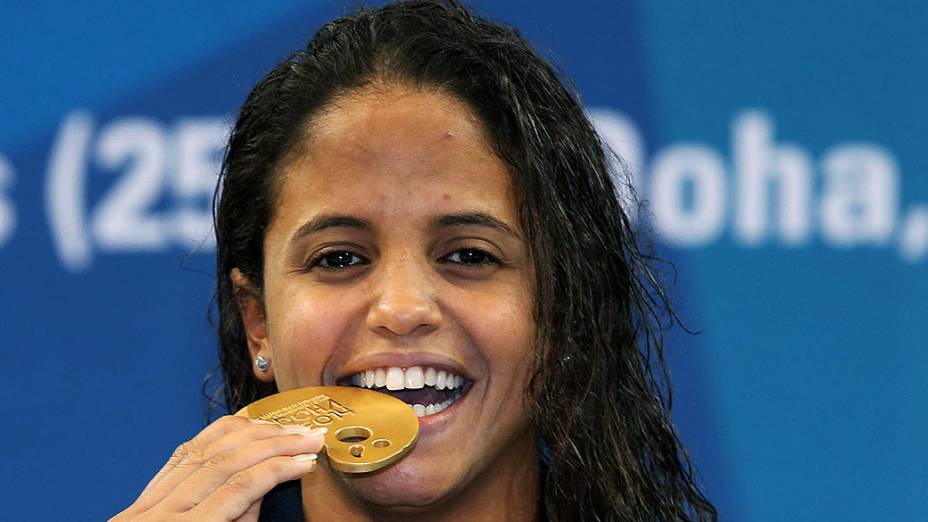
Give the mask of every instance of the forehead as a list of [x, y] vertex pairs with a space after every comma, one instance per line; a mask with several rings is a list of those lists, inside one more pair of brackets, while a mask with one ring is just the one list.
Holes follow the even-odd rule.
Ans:
[[440, 91], [401, 87], [364, 90], [340, 97], [314, 118], [308, 126], [305, 139], [283, 170], [278, 196], [277, 217], [285, 217], [292, 213], [363, 210], [368, 213], [435, 211], [435, 205], [480, 207], [466, 209], [491, 212], [515, 225], [513, 190], [509, 170], [490, 145], [481, 122], [464, 102]]
[[307, 135], [302, 152], [310, 160], [316, 150], [333, 146], [350, 147], [354, 153], [366, 154], [389, 151], [391, 146], [402, 145], [403, 150], [392, 150], [396, 153], [418, 153], [409, 146], [432, 148], [441, 145], [444, 140], [457, 139], [448, 143], [471, 146], [491, 151], [482, 123], [467, 104], [442, 90], [400, 86], [373, 86], [339, 96], [312, 118], [307, 128]]

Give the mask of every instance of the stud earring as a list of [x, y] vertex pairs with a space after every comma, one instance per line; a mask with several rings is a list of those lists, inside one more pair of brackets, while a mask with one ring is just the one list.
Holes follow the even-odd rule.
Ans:
[[270, 367], [270, 360], [262, 355], [258, 355], [255, 360], [255, 365], [261, 373], [266, 373]]

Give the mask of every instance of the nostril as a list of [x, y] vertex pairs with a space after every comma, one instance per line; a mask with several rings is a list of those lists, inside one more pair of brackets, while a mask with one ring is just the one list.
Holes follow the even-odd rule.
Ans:
[[367, 327], [380, 335], [391, 336], [406, 336], [415, 333], [426, 333], [438, 328], [442, 320], [442, 314], [436, 303], [431, 299], [425, 296], [417, 297], [410, 297], [386, 300], [382, 298], [370, 308], [366, 321]]
[[407, 336], [415, 334], [428, 333], [437, 329], [437, 324], [417, 321], [404, 321], [400, 319], [396, 319], [372, 327], [371, 329], [381, 335], [390, 336]]

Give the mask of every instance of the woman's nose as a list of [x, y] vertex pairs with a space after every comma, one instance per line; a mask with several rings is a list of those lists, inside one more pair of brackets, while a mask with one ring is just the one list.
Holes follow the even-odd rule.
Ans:
[[442, 315], [434, 294], [434, 288], [430, 281], [428, 267], [421, 267], [407, 258], [380, 265], [378, 277], [375, 278], [374, 299], [366, 319], [367, 327], [381, 335], [402, 336], [426, 333], [436, 330], [442, 321]]

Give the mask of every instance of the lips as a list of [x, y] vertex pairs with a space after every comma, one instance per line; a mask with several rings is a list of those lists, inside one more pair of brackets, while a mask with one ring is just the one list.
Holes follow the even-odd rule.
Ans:
[[338, 385], [347, 385], [377, 390], [394, 396], [410, 405], [419, 417], [423, 417], [436, 414], [448, 408], [463, 396], [470, 389], [471, 381], [448, 371], [426, 366], [411, 366], [407, 368], [391, 366], [366, 369], [339, 380]]

